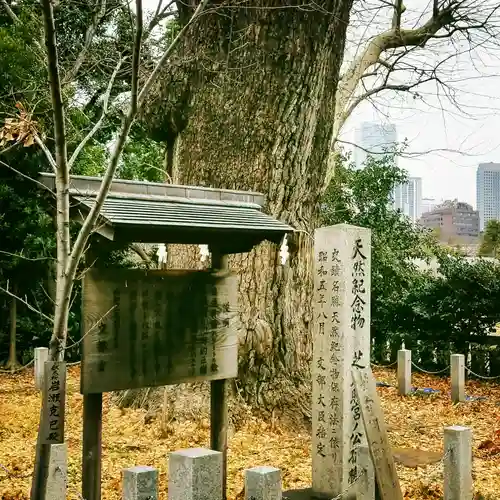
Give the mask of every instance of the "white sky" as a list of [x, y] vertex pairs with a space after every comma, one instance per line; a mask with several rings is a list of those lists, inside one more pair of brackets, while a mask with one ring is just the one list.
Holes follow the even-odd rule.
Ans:
[[[411, 98], [398, 98], [391, 92], [385, 93], [375, 106], [367, 102], [360, 105], [344, 127], [342, 137], [345, 141], [354, 142], [354, 128], [363, 121], [391, 122], [397, 126], [398, 140], [408, 139], [410, 153], [432, 151], [436, 152], [399, 159], [399, 165], [408, 170], [410, 175], [423, 177], [423, 196], [441, 199], [457, 198], [475, 205], [475, 177], [477, 165], [481, 162], [500, 161], [500, 58], [488, 49], [480, 49], [475, 52], [473, 58], [465, 55], [447, 67], [449, 79], [454, 80], [453, 87], [458, 90], [457, 96], [468, 116], [458, 112], [447, 100], [436, 95], [435, 84], [431, 83], [419, 88], [427, 103]], [[409, 0], [404, 21], [409, 23], [422, 13], [428, 4], [427, 0]], [[155, 9], [158, 0], [143, 0], [145, 10]], [[356, 32], [355, 28], [351, 34], [354, 39]], [[368, 36], [365, 29], [363, 35]], [[386, 19], [385, 15], [378, 18]], [[380, 26], [373, 29], [380, 30]]]

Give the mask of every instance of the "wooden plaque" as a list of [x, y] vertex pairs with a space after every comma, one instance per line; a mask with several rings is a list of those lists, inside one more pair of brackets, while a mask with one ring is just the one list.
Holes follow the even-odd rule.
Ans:
[[384, 421], [384, 417], [379, 398], [376, 389], [376, 382], [369, 367], [362, 369], [353, 367], [352, 370], [355, 388], [361, 405], [361, 411], [364, 423], [371, 457], [373, 462], [377, 483], [379, 487], [379, 492], [382, 500], [403, 500], [403, 496], [400, 485], [394, 461], [393, 455]]
[[66, 364], [63, 362], [57, 362], [47, 361], [44, 365], [43, 409], [43, 421], [42, 444], [58, 444], [64, 442], [65, 406], [66, 378]]
[[232, 378], [237, 376], [237, 277], [226, 273], [213, 273], [205, 271], [175, 271], [109, 270], [91, 269], [85, 275], [83, 282], [83, 350], [81, 384], [81, 392], [85, 394], [198, 381]]

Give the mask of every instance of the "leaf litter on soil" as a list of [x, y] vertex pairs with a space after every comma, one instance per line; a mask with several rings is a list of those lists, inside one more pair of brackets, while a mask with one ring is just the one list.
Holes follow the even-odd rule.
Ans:
[[[443, 427], [450, 425], [470, 426], [473, 430], [474, 462], [474, 487], [476, 500], [497, 499], [500, 484], [500, 385], [467, 382], [467, 394], [488, 399], [453, 405], [450, 400], [450, 385], [448, 379], [418, 374], [413, 375], [413, 384], [420, 388], [431, 388], [441, 391], [437, 394], [400, 397], [394, 387], [378, 387], [392, 446], [398, 449], [414, 449], [442, 453], [443, 445]], [[169, 452], [188, 447], [209, 447], [209, 420], [205, 414], [191, 419], [181, 419], [170, 422], [167, 427], [161, 425], [161, 419], [157, 418], [145, 424], [146, 411], [139, 409], [118, 409], [110, 400], [110, 394], [105, 394], [103, 406], [102, 500], [121, 500], [121, 479], [122, 469], [138, 465], [149, 465], [159, 468], [159, 499], [167, 499], [167, 457]], [[271, 465], [281, 469], [284, 489], [309, 487], [311, 479], [310, 432], [286, 427], [262, 418], [250, 417], [230, 433], [228, 456], [228, 499], [241, 498], [244, 470], [257, 465]], [[17, 375], [0, 374], [0, 499], [5, 500], [23, 500], [28, 498], [39, 416], [40, 394], [35, 390], [32, 373], [25, 372]], [[81, 468], [82, 396], [79, 392], [79, 367], [73, 367], [68, 370], [68, 390], [66, 436], [68, 447], [68, 499], [78, 499], [81, 488]], [[406, 499], [441, 499], [443, 495], [443, 464], [439, 462], [413, 469], [397, 464], [398, 473]], [[376, 380], [396, 385], [396, 376], [394, 370], [374, 369]]]

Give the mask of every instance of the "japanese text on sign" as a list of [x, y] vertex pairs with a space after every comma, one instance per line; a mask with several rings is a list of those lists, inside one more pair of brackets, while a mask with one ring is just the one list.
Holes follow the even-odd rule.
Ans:
[[62, 362], [46, 362], [44, 367], [45, 373], [45, 383], [43, 407], [44, 407], [44, 417], [43, 444], [56, 444], [64, 442], [65, 393], [66, 373], [66, 365]]

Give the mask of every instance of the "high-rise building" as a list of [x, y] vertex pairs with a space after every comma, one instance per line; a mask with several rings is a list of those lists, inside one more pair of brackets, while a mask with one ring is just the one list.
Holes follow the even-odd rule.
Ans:
[[354, 148], [353, 158], [357, 169], [362, 169], [368, 156], [374, 156], [372, 157], [382, 156], [387, 153], [394, 151], [397, 145], [397, 136], [396, 127], [392, 124], [385, 124], [374, 122], [363, 122], [360, 127], [356, 128], [355, 133], [355, 143], [357, 147]]
[[394, 187], [392, 204], [393, 208], [397, 209], [409, 217], [414, 222], [418, 220], [422, 213], [422, 178], [418, 177], [409, 177], [407, 182], [398, 185]]
[[479, 227], [480, 221], [479, 212], [474, 210], [470, 204], [456, 200], [450, 201], [444, 202], [433, 210], [423, 214], [420, 223], [423, 227], [436, 230], [438, 236], [441, 241], [451, 243], [469, 243], [475, 240], [479, 235]]
[[476, 178], [477, 204], [480, 220], [480, 230], [483, 232], [488, 221], [493, 219], [500, 220], [500, 163], [494, 163], [482, 163], [478, 166]]

